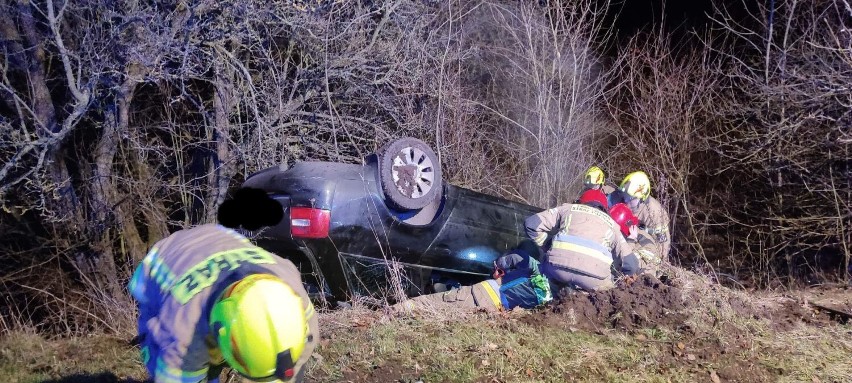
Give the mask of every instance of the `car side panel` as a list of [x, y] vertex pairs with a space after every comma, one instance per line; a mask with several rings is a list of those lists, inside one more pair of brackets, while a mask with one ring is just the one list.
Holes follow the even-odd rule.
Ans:
[[[316, 162], [300, 162], [283, 172], [280, 168], [270, 168], [257, 173], [248, 179], [243, 186], [260, 188], [270, 193], [285, 208], [285, 218], [279, 225], [265, 229], [257, 244], [274, 251], [287, 253], [298, 251], [309, 261], [315, 273], [325, 278], [316, 285], [329, 286], [331, 294], [343, 298], [352, 290], [353, 278], [349, 274], [342, 254], [350, 254], [382, 260], [386, 257], [426, 271], [430, 269], [483, 276], [490, 274], [493, 261], [505, 251], [518, 246], [527, 246], [532, 255], [537, 255], [536, 248], [524, 237], [523, 220], [542, 209], [516, 203], [450, 185], [445, 186], [443, 205], [437, 217], [430, 223], [423, 225], [411, 225], [398, 218], [395, 212], [388, 207], [378, 186], [375, 166]], [[320, 208], [332, 211], [329, 237], [317, 239], [294, 239], [290, 234], [289, 209], [295, 206]]]
[[529, 251], [531, 255], [537, 256], [537, 251], [530, 246], [531, 241], [526, 238], [523, 227], [523, 221], [527, 215], [537, 213], [540, 209], [530, 206], [516, 203], [457, 187], [450, 187], [455, 206], [439, 234], [436, 235], [420, 261], [422, 266], [453, 270], [463, 273], [471, 273], [490, 276], [493, 266], [493, 261], [510, 249], [521, 247]]

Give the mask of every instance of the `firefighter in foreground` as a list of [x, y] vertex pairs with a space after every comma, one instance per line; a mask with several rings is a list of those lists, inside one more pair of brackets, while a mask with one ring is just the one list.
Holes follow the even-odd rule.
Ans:
[[251, 244], [249, 240], [235, 231], [219, 225], [210, 224], [176, 232], [155, 244], [135, 271], [128, 287], [139, 306], [138, 332], [141, 340], [143, 360], [154, 383], [180, 383], [217, 382], [222, 369], [228, 366], [250, 381], [277, 382], [302, 381], [305, 364], [313, 351], [319, 336], [317, 319], [296, 267], [290, 262]]
[[601, 191], [592, 189], [584, 192], [577, 203], [561, 205], [531, 216], [524, 221], [527, 235], [545, 251], [541, 266], [543, 274], [558, 285], [590, 291], [604, 290], [614, 287], [614, 272], [618, 275], [621, 269], [622, 259], [631, 254], [632, 250], [622, 234], [617, 223], [607, 213], [608, 204], [606, 197]]
[[487, 311], [510, 310], [516, 307], [528, 309], [544, 304], [552, 300], [550, 285], [546, 277], [539, 272], [539, 262], [521, 249], [516, 249], [494, 261], [493, 278], [471, 286], [464, 286], [444, 292], [419, 296], [394, 305], [393, 310], [397, 312], [409, 311], [415, 309], [441, 309], [445, 308], [468, 309], [480, 308]]
[[657, 276], [660, 270], [661, 260], [656, 253], [659, 249], [658, 244], [646, 233], [638, 229], [639, 220], [632, 212], [627, 205], [620, 203], [609, 209], [609, 214], [618, 225], [627, 242], [633, 247], [633, 253], [625, 257], [622, 261], [622, 270], [625, 275], [632, 275], [647, 274]]
[[611, 207], [619, 203], [623, 203], [627, 205], [639, 220], [640, 228], [644, 226], [644, 231], [657, 243], [658, 248], [655, 252], [663, 261], [667, 261], [671, 244], [669, 236], [669, 216], [658, 200], [650, 196], [651, 190], [650, 180], [646, 173], [639, 170], [626, 176], [617, 189], [608, 194], [608, 202]]

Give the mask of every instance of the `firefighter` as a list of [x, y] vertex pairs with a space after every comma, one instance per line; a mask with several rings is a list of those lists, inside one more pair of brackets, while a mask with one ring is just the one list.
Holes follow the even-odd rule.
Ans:
[[305, 363], [310, 356], [319, 337], [317, 317], [301, 281], [300, 273], [292, 263], [251, 244], [248, 239], [231, 229], [214, 223], [176, 232], [154, 245], [137, 268], [128, 287], [139, 308], [138, 332], [145, 366], [155, 383], [178, 383], [217, 382], [222, 369], [228, 366], [250, 381], [279, 382], [299, 382], [303, 379]]
[[419, 296], [393, 306], [394, 311], [409, 311], [413, 309], [443, 308], [450, 307], [468, 309], [480, 308], [488, 311], [511, 310], [517, 307], [528, 309], [544, 304], [552, 300], [549, 280], [539, 270], [539, 262], [522, 249], [515, 249], [497, 259], [494, 263], [492, 278], [471, 286], [464, 286], [444, 292]]
[[638, 229], [639, 220], [632, 212], [628, 206], [623, 203], [619, 203], [609, 209], [609, 214], [619, 226], [621, 232], [629, 244], [633, 246], [633, 253], [625, 257], [622, 262], [621, 270], [623, 274], [628, 275], [649, 274], [657, 276], [662, 261], [656, 253], [659, 249], [658, 243], [646, 233]]
[[605, 173], [597, 166], [591, 166], [586, 172], [584, 176], [583, 184], [584, 190], [600, 190], [604, 187], [605, 183]]
[[607, 195], [613, 192], [616, 188], [606, 182], [605, 174], [601, 168], [597, 166], [592, 166], [585, 172], [583, 183], [583, 188], [580, 194], [581, 194], [587, 190], [600, 190]]
[[631, 250], [618, 226], [607, 213], [608, 202], [603, 192], [592, 189], [583, 193], [577, 203], [561, 205], [531, 216], [525, 220], [526, 234], [546, 252], [541, 265], [543, 274], [556, 284], [590, 291], [603, 290], [614, 287], [613, 270], [620, 270], [622, 258], [630, 254]]
[[640, 170], [627, 175], [622, 181], [618, 188], [608, 195], [609, 206], [613, 206], [619, 203], [625, 203], [639, 219], [639, 227], [659, 245], [658, 254], [663, 261], [667, 260], [671, 245], [669, 237], [669, 216], [658, 200], [650, 196], [651, 184], [648, 175]]

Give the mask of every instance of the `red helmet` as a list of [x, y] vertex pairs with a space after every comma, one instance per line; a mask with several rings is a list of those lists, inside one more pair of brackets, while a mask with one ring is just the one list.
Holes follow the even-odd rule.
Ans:
[[625, 237], [629, 236], [630, 232], [630, 227], [634, 225], [638, 225], [639, 221], [638, 219], [627, 205], [623, 203], [618, 203], [609, 210], [609, 214], [614, 221], [620, 225], [620, 230]]
[[608, 207], [608, 203], [606, 195], [600, 190], [590, 189], [582, 193], [579, 199], [579, 203], [602, 209], [603, 211], [607, 211]]

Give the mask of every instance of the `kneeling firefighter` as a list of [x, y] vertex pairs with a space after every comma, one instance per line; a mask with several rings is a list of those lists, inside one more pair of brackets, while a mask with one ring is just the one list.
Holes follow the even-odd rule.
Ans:
[[413, 309], [443, 308], [450, 307], [467, 309], [480, 308], [490, 311], [505, 310], [510, 310], [517, 307], [528, 309], [544, 304], [552, 300], [552, 295], [549, 282], [545, 276], [539, 271], [539, 262], [522, 250], [516, 249], [494, 261], [493, 279], [489, 279], [471, 286], [463, 286], [445, 292], [425, 295], [413, 298], [395, 305], [395, 311], [405, 311]]
[[608, 204], [606, 196], [599, 190], [590, 189], [584, 192], [577, 203], [557, 206], [526, 218], [525, 223], [526, 233], [545, 253], [542, 263], [542, 273], [561, 287], [577, 288], [589, 291], [610, 289], [615, 286], [613, 273], [617, 274], [621, 267], [622, 259], [632, 252], [617, 224], [607, 213]]
[[139, 307], [138, 331], [145, 366], [155, 383], [179, 383], [218, 382], [223, 367], [230, 367], [248, 380], [267, 382], [299, 382], [303, 378], [305, 364], [313, 351], [319, 336], [317, 316], [301, 281], [301, 275], [293, 263], [251, 244], [248, 239], [235, 231], [219, 225], [209, 224], [177, 232], [155, 244], [135, 271], [128, 287]]

